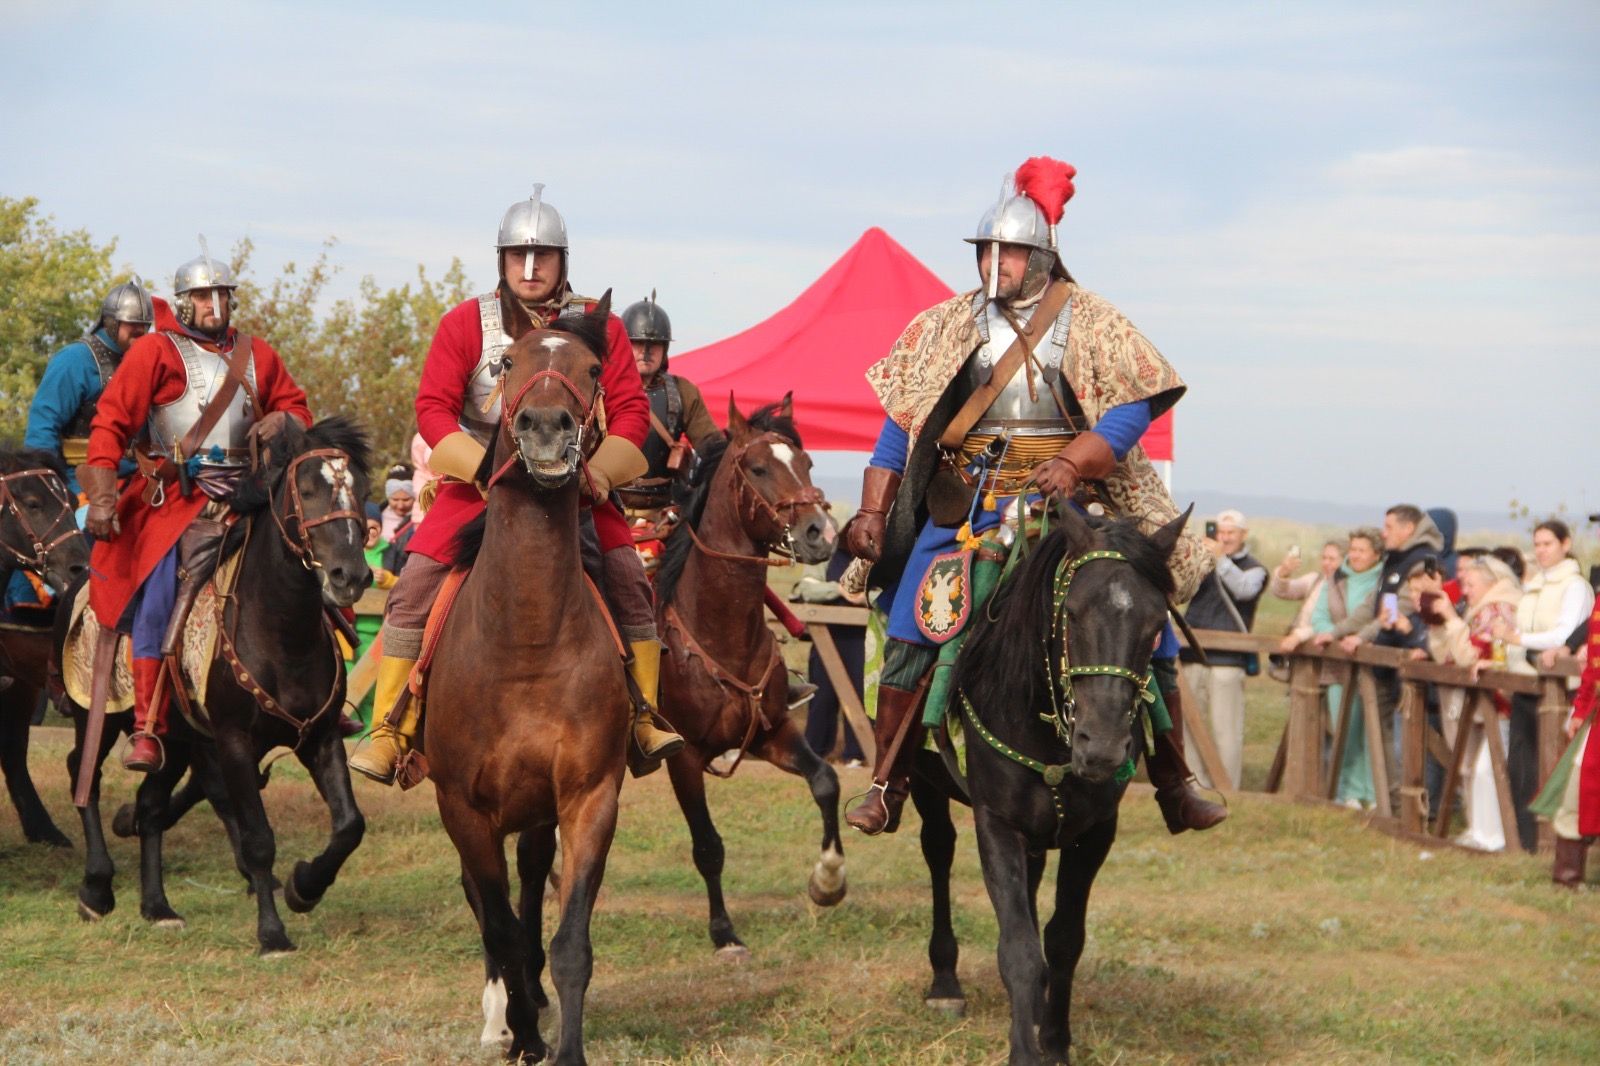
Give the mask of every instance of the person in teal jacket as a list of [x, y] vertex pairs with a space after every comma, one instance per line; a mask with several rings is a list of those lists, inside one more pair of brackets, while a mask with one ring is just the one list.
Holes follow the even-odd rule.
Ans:
[[[1357, 631], [1375, 616], [1377, 593], [1382, 569], [1379, 565], [1381, 534], [1371, 529], [1358, 529], [1351, 534], [1346, 560], [1320, 593], [1312, 615], [1313, 643], [1323, 647]], [[1338, 801], [1352, 806], [1361, 805], [1370, 806], [1376, 801], [1365, 734], [1362, 700], [1356, 695], [1351, 702], [1351, 717], [1336, 796]], [[1328, 684], [1330, 719], [1336, 731], [1343, 698], [1343, 683]]]
[[68, 469], [68, 488], [75, 494], [79, 492], [75, 468], [87, 459], [87, 440], [98, 400], [130, 345], [154, 326], [154, 305], [151, 295], [134, 279], [113, 287], [103, 300], [96, 325], [87, 335], [56, 352], [50, 359], [29, 409], [23, 447], [42, 450], [62, 457]]

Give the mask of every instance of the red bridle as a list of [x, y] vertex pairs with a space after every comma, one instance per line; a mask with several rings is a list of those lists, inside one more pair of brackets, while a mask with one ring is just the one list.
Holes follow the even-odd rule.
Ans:
[[[605, 432], [603, 399], [604, 387], [597, 382], [592, 400], [586, 398], [566, 375], [556, 370], [548, 368], [536, 372], [519, 388], [510, 402], [501, 404], [501, 425], [512, 442], [512, 453], [492, 474], [487, 487], [492, 487], [519, 461], [525, 461], [512, 426], [515, 412], [531, 389], [543, 379], [554, 379], [577, 401], [581, 418], [576, 437], [570, 449], [577, 451], [577, 464], [587, 480], [586, 457], [584, 453], [585, 437], [591, 428], [598, 427], [599, 435], [603, 437]], [[510, 371], [510, 358], [505, 361], [505, 370]]]
[[[31, 557], [9, 544], [0, 542], [0, 546], [25, 568], [42, 576], [48, 564], [48, 554], [67, 540], [83, 535], [75, 523], [74, 512], [65, 483], [56, 471], [46, 468], [33, 468], [0, 475], [0, 510], [10, 510], [28, 539], [33, 552]], [[11, 482], [28, 478], [39, 478], [49, 492], [61, 504], [61, 510], [51, 524], [42, 534], [35, 531], [28, 519], [24, 508], [11, 486]], [[70, 524], [69, 529], [50, 540], [45, 539], [59, 527], [64, 520]]]

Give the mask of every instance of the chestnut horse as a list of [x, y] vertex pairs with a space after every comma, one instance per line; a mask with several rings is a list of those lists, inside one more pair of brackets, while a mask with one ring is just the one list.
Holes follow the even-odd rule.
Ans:
[[[364, 555], [364, 518], [354, 508], [368, 493], [369, 442], [364, 429], [337, 415], [306, 429], [292, 419], [263, 446], [262, 462], [239, 480], [230, 505], [241, 517], [228, 531], [221, 557], [239, 552], [237, 578], [220, 616], [218, 653], [211, 663], [204, 709], [212, 736], [204, 737], [179, 714], [170, 714], [169, 757], [161, 769], [144, 776], [135, 801], [135, 828], [141, 844], [141, 915], [158, 926], [181, 926], [184, 919], [169, 905], [163, 886], [162, 837], [182, 809], [172, 806], [172, 792], [192, 758], [196, 777], [235, 842], [235, 852], [256, 898], [259, 953], [266, 957], [294, 950], [274, 901], [276, 843], [261, 797], [260, 759], [274, 747], [291, 747], [329, 808], [333, 828], [324, 852], [296, 865], [281, 887], [291, 911], [307, 912], [317, 905], [364, 834], [364, 821], [352, 794], [339, 723], [345, 688], [343, 657], [324, 609], [349, 607], [372, 581]], [[87, 850], [84, 878], [78, 893], [80, 915], [92, 921], [113, 909], [112, 867], [98, 806], [102, 762], [116, 733], [108, 728], [94, 757], [88, 804], [81, 811]], [[86, 710], [69, 703], [75, 714], [79, 749], [85, 742]], [[75, 748], [68, 765], [77, 777], [80, 751]], [[57, 641], [65, 637], [66, 626], [58, 620]]]
[[[541, 898], [561, 834], [560, 921], [549, 947], [550, 971], [561, 1002], [557, 1064], [583, 1063], [583, 1002], [592, 971], [590, 921], [616, 825], [633, 706], [618, 643], [580, 564], [580, 496], [588, 477], [584, 461], [599, 437], [601, 353], [607, 352], [608, 292], [593, 311], [528, 333], [505, 352], [501, 425], [483, 467], [493, 468], [483, 518], [462, 532], [458, 563], [472, 566], [437, 637], [424, 695], [424, 750], [444, 827], [460, 855], [466, 896], [479, 923], [485, 955], [486, 1042], [509, 1030], [511, 1061], [540, 1061], [548, 1051], [539, 1032], [539, 1010], [547, 1005], [540, 978], [543, 962]], [[505, 841], [520, 833], [517, 849], [521, 918], [512, 909]]]
[[788, 715], [786, 672], [777, 643], [766, 624], [763, 603], [771, 550], [804, 564], [828, 560], [836, 537], [824, 496], [810, 481], [811, 462], [793, 425], [791, 401], [787, 398], [745, 419], [731, 401], [726, 444], [714, 445], [696, 473], [683, 523], [669, 537], [657, 583], [657, 623], [668, 648], [662, 662], [661, 713], [686, 739], [686, 747], [667, 762], [672, 785], [691, 832], [694, 862], [706, 883], [710, 913], [709, 934], [719, 956], [737, 958], [748, 955], [727, 913], [720, 884], [725, 850], [707, 807], [704, 775], [716, 755], [729, 750], [750, 754], [806, 779], [823, 820], [821, 852], [808, 882], [808, 894], [818, 905], [835, 906], [845, 895], [844, 860], [838, 827], [839, 781], [833, 769], [809, 747]]
[[[75, 504], [66, 485], [66, 471], [59, 457], [40, 450], [0, 449], [0, 595], [7, 588], [14, 572], [27, 571], [46, 583], [59, 597], [88, 567], [88, 545], [75, 525]], [[70, 848], [70, 841], [53, 823], [37, 792], [27, 766], [30, 725], [40, 697], [48, 685], [52, 634], [48, 622], [37, 627], [0, 621], [0, 749], [0, 765], [26, 841]]]

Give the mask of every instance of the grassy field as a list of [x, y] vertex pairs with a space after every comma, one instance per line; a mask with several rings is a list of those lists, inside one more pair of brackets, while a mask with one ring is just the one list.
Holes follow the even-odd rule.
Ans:
[[[1096, 889], [1075, 1008], [1080, 1063], [1600, 1062], [1600, 894], [1554, 889], [1542, 860], [1424, 850], [1365, 828], [1351, 814], [1246, 795], [1235, 800], [1233, 818], [1210, 835], [1167, 836], [1145, 788], [1125, 803], [1123, 832]], [[293, 1063], [491, 1062], [479, 1047], [481, 974], [475, 929], [456, 882], [456, 865], [426, 786], [410, 794], [360, 787], [370, 835], [317, 913], [285, 917], [301, 951], [273, 962], [254, 958], [253, 914], [214, 820], [204, 808], [169, 837], [169, 897], [189, 921], [182, 933], [149, 928], [138, 918], [134, 844], [113, 841], [121, 892], [116, 912], [93, 926], [74, 917], [73, 895], [82, 856], [24, 845], [9, 813], [0, 826], [0, 1062]], [[596, 970], [589, 1003], [590, 1060], [599, 1063], [994, 1063], [1005, 1059], [1006, 1002], [993, 959], [994, 929], [965, 818], [956, 873], [957, 925], [970, 1012], [958, 1020], [923, 1008], [928, 900], [916, 833], [847, 842], [851, 895], [834, 911], [812, 907], [802, 889], [818, 840], [814, 810], [801, 784], [758, 763], [711, 787], [713, 804], [729, 849], [728, 898], [753, 957], [742, 966], [715, 961], [705, 935], [703, 894], [664, 774], [625, 786], [621, 826], [595, 925]], [[279, 870], [321, 845], [326, 819], [302, 773], [280, 763], [266, 797], [279, 831]], [[59, 820], [70, 820], [62, 766], [64, 731], [35, 731], [34, 770]], [[1275, 738], [1264, 687], [1249, 747], [1251, 765], [1262, 768]], [[133, 776], [115, 770], [107, 792], [128, 795]], [[848, 793], [865, 787], [864, 772], [843, 773]]]

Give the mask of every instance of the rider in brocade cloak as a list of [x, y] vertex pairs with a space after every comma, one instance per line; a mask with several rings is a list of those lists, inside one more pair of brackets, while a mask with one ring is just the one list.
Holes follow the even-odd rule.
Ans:
[[[408, 559], [389, 595], [381, 636], [383, 653], [375, 686], [374, 714], [381, 719], [368, 744], [349, 759], [351, 768], [382, 783], [393, 782], [400, 757], [409, 749], [422, 713], [415, 699], [409, 700], [398, 715], [392, 715], [419, 655], [429, 611], [453, 562], [456, 534], [486, 506], [479, 468], [498, 430], [502, 401], [499, 385], [504, 353], [519, 338], [561, 316], [583, 315], [595, 301], [574, 294], [568, 282], [568, 242], [565, 222], [536, 186], [534, 198], [511, 205], [503, 218], [496, 243], [500, 283], [495, 291], [464, 302], [443, 316], [426, 358], [415, 403], [419, 433], [432, 449], [428, 466], [441, 477], [438, 493], [410, 541]], [[607, 434], [588, 461], [593, 537], [584, 534], [586, 563], [597, 563], [607, 606], [632, 652], [631, 671], [645, 702], [636, 709], [633, 737], [645, 761], [654, 763], [680, 750], [683, 738], [653, 725], [651, 711], [657, 697], [660, 658], [651, 591], [625, 519], [609, 498], [612, 490], [644, 472], [647, 465], [640, 449], [650, 431], [648, 405], [622, 321], [612, 314], [601, 373]]]
[[[179, 267], [174, 278], [176, 319], [162, 308], [154, 331], [133, 343], [98, 402], [89, 436], [86, 462], [76, 471], [88, 504], [86, 530], [96, 539], [91, 558], [89, 604], [102, 628], [132, 635], [135, 732], [124, 765], [148, 773], [165, 761], [159, 738], [166, 731], [167, 699], [154, 699], [164, 655], [175, 649], [183, 609], [214, 569], [232, 491], [250, 460], [250, 438], [271, 438], [290, 416], [309, 426], [313, 420], [304, 395], [270, 345], [260, 338], [249, 338], [247, 347], [229, 323], [237, 287], [228, 266], [203, 254]], [[118, 497], [118, 465], [132, 444], [137, 444], [138, 470]], [[191, 441], [213, 399], [233, 392], [207, 433]], [[231, 362], [237, 364], [243, 383], [224, 392]]]
[[[887, 616], [887, 637], [875, 724], [877, 763], [868, 795], [847, 813], [847, 822], [869, 835], [896, 830], [908, 786], [912, 755], [922, 745], [918, 706], [938, 649], [924, 632], [932, 614], [919, 619], [922, 579], [939, 555], [957, 550], [962, 536], [994, 528], [1024, 487], [1069, 498], [1083, 486], [1114, 514], [1136, 517], [1150, 530], [1177, 517], [1178, 511], [1138, 441], [1152, 420], [1176, 404], [1186, 387], [1167, 361], [1108, 301], [1078, 286], [1059, 257], [1055, 227], [1073, 190], [1074, 168], [1044, 157], [1027, 160], [980, 223], [973, 243], [986, 288], [962, 293], [919, 314], [867, 377], [888, 415], [866, 471], [859, 515], [847, 528], [846, 547], [859, 561], [846, 581], [881, 589], [877, 605]], [[1168, 628], [1152, 664], [1175, 727], [1158, 738], [1147, 766], [1170, 831], [1209, 828], [1226, 817], [1226, 810], [1194, 793], [1180, 747], [1171, 742], [1181, 723], [1175, 669], [1176, 639]], [[1170, 560], [1180, 598], [1187, 599], [1210, 564], [1199, 538], [1185, 533]]]

